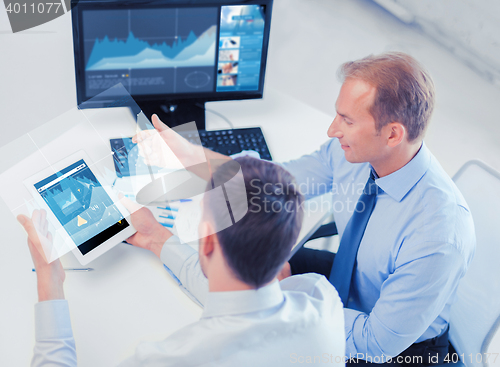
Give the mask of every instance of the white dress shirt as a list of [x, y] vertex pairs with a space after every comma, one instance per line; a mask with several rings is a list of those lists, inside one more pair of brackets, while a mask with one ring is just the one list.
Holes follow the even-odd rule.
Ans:
[[[200, 320], [176, 332], [162, 341], [140, 343], [132, 357], [124, 361], [120, 366], [281, 366], [299, 363], [328, 363], [332, 365], [344, 365], [345, 345], [343, 308], [337, 292], [324, 276], [313, 274], [305, 274], [288, 278], [280, 282], [276, 281], [257, 290], [222, 292], [208, 292], [208, 285], [200, 270], [197, 252], [187, 245], [179, 243], [175, 236], [167, 241], [162, 250], [161, 258], [180, 281], [205, 307]], [[35, 351], [32, 366], [52, 365], [63, 366], [76, 366], [76, 352], [70, 321], [67, 300], [39, 302], [35, 307], [36, 337]]]

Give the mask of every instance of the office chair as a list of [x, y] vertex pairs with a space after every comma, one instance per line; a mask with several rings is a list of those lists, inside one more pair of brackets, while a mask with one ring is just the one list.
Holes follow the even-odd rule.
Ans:
[[459, 356], [463, 358], [462, 362], [468, 367], [489, 367], [500, 364], [500, 240], [497, 230], [500, 223], [500, 173], [481, 161], [477, 160], [471, 160], [463, 165], [453, 178], [464, 197], [471, 211], [474, 222], [477, 242], [475, 256], [465, 276], [461, 281], [458, 288], [455, 301], [451, 308], [450, 319], [450, 340]]
[[316, 239], [336, 235], [338, 234], [337, 228], [335, 222], [330, 222], [319, 227], [309, 238], [306, 242]]

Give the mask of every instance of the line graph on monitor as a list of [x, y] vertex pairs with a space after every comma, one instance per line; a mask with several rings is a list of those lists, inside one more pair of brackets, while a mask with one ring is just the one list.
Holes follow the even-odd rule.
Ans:
[[170, 46], [167, 42], [155, 43], [146, 40], [142, 40], [134, 36], [133, 31], [129, 32], [127, 39], [123, 41], [117, 38], [111, 40], [106, 34], [102, 40], [96, 39], [85, 69], [89, 71], [106, 70], [139, 69], [166, 68], [187, 67], [213, 66], [215, 62], [216, 39], [217, 25], [213, 25], [197, 37], [192, 30], [184, 40], [178, 36]]

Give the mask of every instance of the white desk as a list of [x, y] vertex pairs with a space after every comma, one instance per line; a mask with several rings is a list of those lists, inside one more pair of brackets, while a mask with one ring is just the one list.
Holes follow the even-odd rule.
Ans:
[[[185, 325], [198, 319], [202, 310], [188, 299], [168, 276], [159, 260], [151, 253], [124, 244], [120, 244], [90, 265], [97, 270], [87, 273], [68, 273], [65, 285], [66, 297], [69, 301], [80, 366], [113, 365], [130, 353], [139, 341], [161, 339]], [[33, 305], [36, 301], [35, 274], [31, 272], [32, 265], [26, 242], [26, 234], [3, 203], [0, 208], [4, 238], [0, 258], [0, 288], [4, 292], [1, 309], [0, 365], [27, 365], [31, 357], [34, 342], [33, 315]], [[267, 91], [264, 100], [254, 101], [212, 103], [208, 107], [226, 115], [237, 127], [258, 125], [262, 126], [275, 160], [284, 160], [288, 157], [296, 157], [316, 147], [322, 142], [321, 135], [302, 126], [303, 121], [321, 119], [325, 121], [325, 131], [329, 121], [328, 117], [301, 103], [277, 92]], [[211, 129], [225, 127], [218, 117], [207, 113], [207, 127]], [[317, 219], [323, 218], [324, 212]]]

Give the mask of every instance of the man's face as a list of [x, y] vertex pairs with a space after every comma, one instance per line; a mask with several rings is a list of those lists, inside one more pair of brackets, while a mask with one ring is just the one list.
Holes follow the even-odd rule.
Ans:
[[342, 148], [345, 153], [346, 160], [352, 163], [370, 162], [372, 164], [383, 158], [386, 147], [387, 148], [385, 136], [376, 131], [375, 121], [369, 110], [375, 100], [376, 88], [361, 80], [355, 79], [347, 79], [343, 84], [336, 103], [337, 115], [328, 130], [328, 136], [332, 138], [338, 138]]

